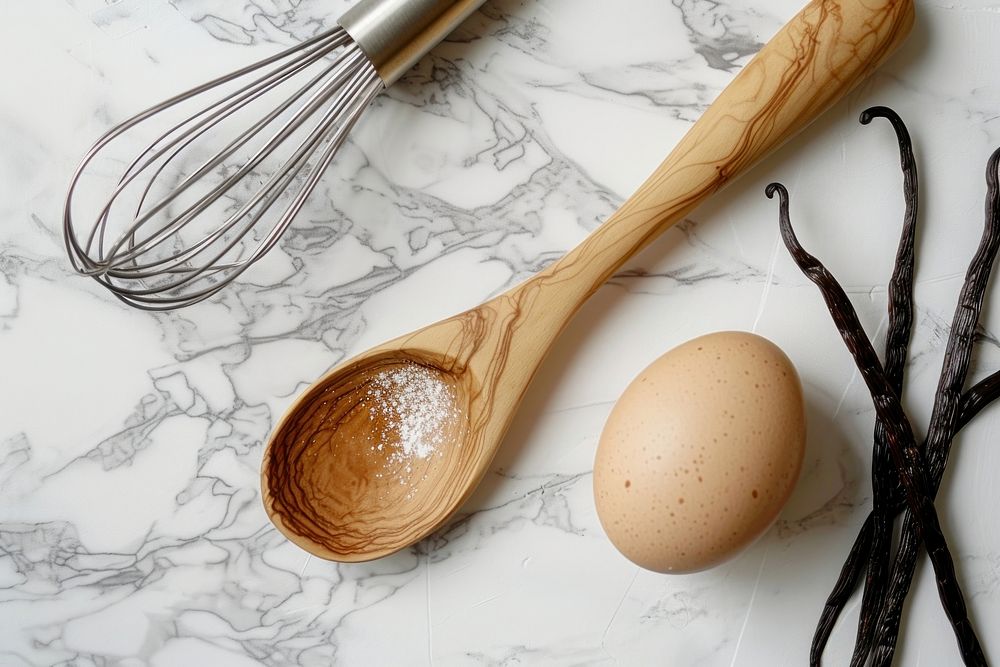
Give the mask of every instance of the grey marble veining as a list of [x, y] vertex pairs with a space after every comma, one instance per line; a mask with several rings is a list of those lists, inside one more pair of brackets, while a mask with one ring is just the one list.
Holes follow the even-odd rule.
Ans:
[[[475, 304], [549, 264], [603, 221], [634, 190], [752, 54], [799, 6], [782, 0], [754, 4], [679, 0], [574, 0], [490, 2], [374, 105], [305, 209], [268, 259], [211, 301], [173, 314], [130, 311], [92, 282], [72, 275], [61, 244], [61, 206], [69, 176], [89, 142], [116, 121], [158, 98], [328, 29], [349, 1], [58, 0], [45, 3], [8, 3], [0, 9], [0, 43], [21, 61], [8, 71], [0, 119], [0, 510], [0, 665], [639, 665], [803, 665], [819, 610], [870, 502], [871, 403], [813, 287], [799, 274], [778, 242], [775, 207], [761, 192], [772, 179], [789, 184], [799, 236], [840, 276], [877, 347], [885, 341], [885, 288], [902, 212], [894, 143], [888, 128], [856, 124], [860, 109], [886, 103], [905, 116], [917, 145], [924, 199], [916, 269], [918, 310], [904, 402], [919, 431], [926, 422], [957, 292], [982, 226], [983, 165], [1000, 140], [1000, 89], [995, 68], [1000, 15], [990, 0], [920, 1], [916, 34], [886, 67], [779, 153], [635, 258], [584, 307], [540, 372], [489, 475], [452, 524], [408, 551], [367, 564], [339, 565], [310, 557], [273, 530], [259, 502], [262, 444], [286, 405], [325, 368], [375, 343]], [[780, 343], [798, 367], [806, 390], [810, 436], [802, 479], [787, 509], [768, 535], [736, 559], [706, 573], [672, 578], [641, 571], [618, 555], [602, 533], [592, 502], [592, 458], [604, 419], [627, 382], [655, 357], [692, 336], [725, 328], [754, 330]], [[942, 516], [987, 653], [1000, 654], [992, 629], [1000, 623], [1000, 527], [987, 508], [997, 504], [996, 413], [988, 409], [960, 437], [941, 495]], [[957, 656], [928, 568], [922, 568], [906, 618], [899, 664], [955, 664]], [[973, 372], [980, 378], [999, 364], [997, 309], [990, 295]], [[831, 665], [848, 660], [858, 608], [852, 603], [830, 642]]]

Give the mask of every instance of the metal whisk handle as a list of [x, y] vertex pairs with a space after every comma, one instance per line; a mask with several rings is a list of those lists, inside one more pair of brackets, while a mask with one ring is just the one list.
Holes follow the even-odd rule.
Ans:
[[338, 22], [356, 42], [375, 67], [387, 87], [392, 84], [411, 68], [428, 52], [438, 44], [465, 19], [483, 4], [484, 0], [363, 0], [342, 15]]

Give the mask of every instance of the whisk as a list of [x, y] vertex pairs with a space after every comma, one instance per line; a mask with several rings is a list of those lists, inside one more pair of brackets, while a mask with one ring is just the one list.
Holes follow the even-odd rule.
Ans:
[[128, 119], [102, 136], [86, 155], [73, 176], [66, 199], [63, 222], [65, 244], [74, 270], [98, 281], [126, 303], [145, 310], [167, 310], [195, 304], [217, 293], [272, 249], [304, 205], [367, 106], [478, 7], [485, 0], [362, 0], [337, 21], [337, 26], [294, 47], [171, 98]]

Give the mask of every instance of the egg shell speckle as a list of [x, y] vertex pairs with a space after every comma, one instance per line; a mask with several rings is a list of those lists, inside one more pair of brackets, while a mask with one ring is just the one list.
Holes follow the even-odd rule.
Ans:
[[600, 520], [609, 538], [626, 557], [642, 567], [659, 572], [691, 572], [711, 567], [744, 549], [768, 529], [791, 494], [799, 474], [804, 453], [805, 419], [801, 385], [792, 363], [776, 345], [754, 333], [720, 332], [694, 339], [664, 354], [639, 374], [627, 388], [611, 412], [601, 436], [594, 467], [595, 502]]

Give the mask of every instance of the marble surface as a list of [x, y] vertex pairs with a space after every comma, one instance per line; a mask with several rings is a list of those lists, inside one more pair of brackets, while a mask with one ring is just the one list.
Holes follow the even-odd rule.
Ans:
[[[841, 277], [870, 334], [884, 340], [886, 289], [902, 208], [895, 143], [885, 123], [862, 128], [855, 119], [870, 104], [892, 105], [908, 122], [917, 147], [924, 201], [918, 247], [917, 316], [904, 400], [919, 433], [927, 419], [956, 295], [981, 230], [986, 158], [1000, 142], [1000, 12], [994, 0], [919, 0], [916, 31], [896, 57], [821, 120], [627, 265], [579, 314], [544, 364], [486, 480], [450, 526], [408, 551], [367, 564], [341, 565], [311, 558], [275, 532], [261, 507], [258, 480], [263, 441], [293, 397], [330, 365], [373, 344], [467, 307], [522, 280], [579, 241], [635, 189], [747, 59], [799, 8], [798, 0], [491, 1], [371, 109], [307, 209], [264, 265], [214, 300], [174, 314], [132, 311], [69, 269], [61, 239], [61, 207], [69, 175], [88, 145], [115, 121], [167, 94], [317, 33], [350, 4], [344, 0], [48, 0], [0, 4], [0, 48], [6, 60], [0, 121], [0, 665], [155, 665], [802, 665], [825, 596], [868, 508], [872, 404], [814, 288], [795, 270], [777, 236], [776, 207], [762, 193], [772, 179], [789, 185], [799, 237]], [[602, 533], [592, 501], [592, 465], [603, 420], [628, 381], [655, 357], [692, 336], [720, 329], [751, 329], [780, 343], [801, 371], [811, 432], [801, 482], [777, 524], [755, 546], [723, 566], [693, 576], [663, 576], [637, 569], [616, 552]], [[941, 493], [940, 511], [987, 654], [999, 661], [1000, 577], [1000, 487], [1000, 410], [988, 409], [961, 436]], [[958, 656], [927, 567], [921, 567], [906, 615], [899, 665], [956, 665]], [[988, 299], [973, 372], [980, 377], [1000, 366], [998, 289]], [[828, 664], [844, 664], [853, 642], [856, 598], [832, 637]]]

